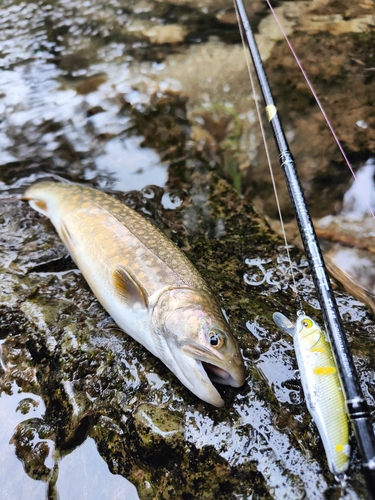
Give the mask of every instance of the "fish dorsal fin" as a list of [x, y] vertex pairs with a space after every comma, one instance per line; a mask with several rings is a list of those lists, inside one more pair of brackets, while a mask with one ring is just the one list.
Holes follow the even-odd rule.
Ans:
[[289, 334], [293, 336], [295, 330], [295, 326], [286, 316], [279, 312], [275, 312], [273, 315], [273, 319], [276, 325], [283, 330]]
[[114, 271], [113, 276], [113, 282], [117, 293], [129, 306], [133, 306], [137, 303], [146, 308], [148, 305], [147, 293], [142, 284], [138, 280], [134, 274], [123, 268], [119, 267]]

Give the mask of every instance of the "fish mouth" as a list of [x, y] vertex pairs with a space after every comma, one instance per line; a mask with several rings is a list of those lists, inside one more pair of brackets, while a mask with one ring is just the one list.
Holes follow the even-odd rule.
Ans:
[[[207, 349], [189, 343], [184, 345], [179, 352], [179, 367], [183, 373], [180, 379], [191, 391], [203, 400], [218, 407], [222, 407], [225, 403], [214, 384], [227, 385], [235, 387], [241, 387], [245, 381], [245, 374], [237, 367], [236, 356], [231, 363], [231, 371], [226, 369], [226, 362], [220, 358], [212, 359], [212, 353]], [[206, 361], [209, 356], [210, 361]]]
[[213, 353], [208, 349], [199, 345], [194, 342], [181, 343], [167, 342], [166, 339], [161, 339], [159, 356], [168, 367], [189, 390], [199, 398], [204, 401], [217, 407], [223, 407], [224, 401], [214, 384], [230, 385], [236, 387], [242, 386], [245, 381], [245, 373], [242, 362], [241, 357], [234, 355], [232, 361], [226, 361]]
[[210, 380], [214, 383], [224, 385], [229, 385], [235, 387], [240, 387], [243, 385], [234, 378], [229, 372], [218, 366], [205, 361], [195, 360], [201, 363]]
[[214, 383], [238, 385], [230, 373], [218, 366], [200, 359], [183, 349], [171, 349], [169, 352], [171, 356], [167, 363], [164, 357], [163, 360], [185, 386], [194, 394], [202, 400], [217, 407], [221, 407], [225, 404], [221, 396]]
[[223, 385], [229, 385], [235, 387], [241, 387], [245, 381], [245, 374], [242, 359], [239, 353], [233, 353], [232, 357], [225, 360], [217, 353], [213, 353], [210, 349], [192, 342], [184, 345], [182, 349], [186, 352], [187, 355], [194, 359], [197, 363], [201, 363], [206, 373], [211, 381]]
[[221, 407], [224, 406], [224, 401], [221, 396], [214, 383], [219, 383], [226, 377], [218, 376], [217, 371], [218, 370], [228, 373], [211, 364], [194, 358], [190, 358], [191, 368], [190, 374], [194, 373], [195, 377], [195, 382], [193, 387], [186, 384], [193, 393], [201, 399], [217, 407]]

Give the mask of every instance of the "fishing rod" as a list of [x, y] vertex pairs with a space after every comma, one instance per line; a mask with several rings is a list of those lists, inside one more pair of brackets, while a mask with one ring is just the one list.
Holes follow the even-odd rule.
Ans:
[[363, 395], [343, 327], [318, 240], [315, 232], [295, 166], [294, 160], [284, 133], [255, 39], [242, 0], [234, 0], [245, 36], [264, 101], [266, 114], [272, 128], [279, 155], [280, 166], [284, 174], [290, 197], [314, 283], [327, 332], [331, 344], [345, 396], [347, 412], [353, 428], [361, 457], [363, 471], [370, 497], [375, 500], [375, 437], [370, 418], [368, 406]]

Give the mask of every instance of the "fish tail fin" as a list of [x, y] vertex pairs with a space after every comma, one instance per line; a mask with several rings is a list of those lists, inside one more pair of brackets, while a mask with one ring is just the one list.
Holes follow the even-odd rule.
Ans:
[[46, 190], [51, 184], [55, 184], [57, 183], [45, 182], [40, 182], [33, 185], [26, 190], [22, 198], [23, 201], [28, 201], [31, 207], [37, 211], [48, 217], [49, 217], [48, 202], [48, 190]]

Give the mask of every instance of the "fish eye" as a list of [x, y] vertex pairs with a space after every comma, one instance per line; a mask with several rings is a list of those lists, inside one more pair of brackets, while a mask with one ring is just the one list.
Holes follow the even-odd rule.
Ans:
[[218, 348], [222, 347], [224, 343], [224, 339], [222, 333], [215, 330], [211, 330], [209, 334], [209, 341], [211, 346], [217, 348]]
[[302, 325], [307, 328], [311, 328], [313, 325], [313, 321], [307, 318], [306, 318], [302, 321]]

